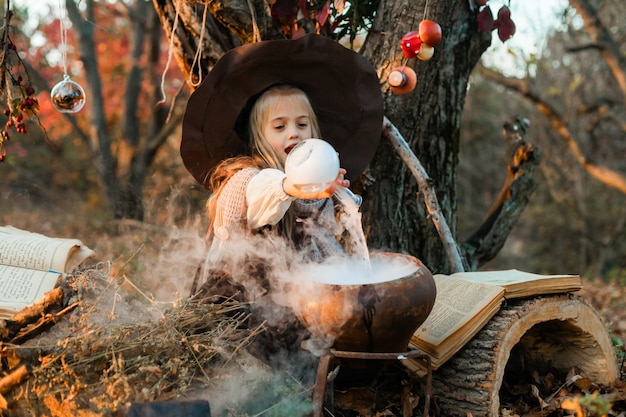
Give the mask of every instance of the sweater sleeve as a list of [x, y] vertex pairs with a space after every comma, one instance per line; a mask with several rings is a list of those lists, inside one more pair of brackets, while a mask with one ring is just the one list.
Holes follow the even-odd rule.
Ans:
[[285, 173], [277, 169], [264, 169], [249, 180], [246, 190], [246, 198], [248, 206], [247, 211], [247, 221], [249, 229], [254, 229], [269, 225], [274, 225], [281, 220], [295, 199], [284, 192], [282, 184], [285, 177]]

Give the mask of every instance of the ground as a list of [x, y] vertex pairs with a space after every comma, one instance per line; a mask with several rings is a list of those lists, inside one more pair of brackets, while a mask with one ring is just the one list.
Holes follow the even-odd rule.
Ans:
[[[75, 307], [55, 317], [37, 335], [15, 342], [4, 340], [0, 354], [3, 376], [25, 363], [30, 376], [16, 385], [5, 386], [0, 379], [0, 392], [7, 400], [5, 414], [13, 416], [107, 416], [124, 409], [132, 401], [167, 401], [210, 398], [213, 415], [242, 417], [252, 415], [303, 416], [310, 412], [311, 384], [303, 384], [296, 375], [284, 371], [279, 375], [264, 363], [246, 352], [256, 331], [263, 328], [246, 329], [244, 311], [237, 305], [223, 305], [218, 311], [185, 304], [198, 259], [190, 248], [201, 246], [202, 237], [156, 230], [155, 235], [169, 236], [167, 242], [138, 238], [147, 234], [137, 231], [138, 225], [125, 223], [117, 226], [125, 232], [114, 238], [110, 232], [101, 238], [92, 237], [90, 246], [103, 257], [96, 270], [84, 271], [76, 276], [82, 283], [71, 288], [83, 298], [64, 300]], [[375, 374], [356, 381], [340, 374], [334, 386], [334, 417], [376, 416], [409, 417], [422, 415], [424, 408], [424, 383], [410, 376], [400, 364], [381, 367]], [[615, 344], [620, 367], [623, 373], [622, 346], [626, 336], [626, 290], [617, 283], [595, 279], [587, 280], [581, 293], [601, 315]], [[568, 415], [561, 408], [540, 408], [540, 400], [546, 400], [554, 392], [537, 384], [538, 392], [533, 392], [526, 380], [518, 385], [527, 390], [516, 408], [510, 407], [507, 416], [553, 416]], [[613, 407], [607, 415], [624, 415], [625, 395], [621, 385], [604, 388], [596, 399], [575, 384], [569, 384], [558, 395], [578, 395], [582, 402], [592, 402], [595, 410], [606, 403]], [[163, 293], [179, 293], [180, 301], [164, 304], [159, 301]], [[567, 381], [567, 375], [552, 375], [551, 386], [558, 386]], [[441, 415], [434, 402], [430, 408], [430, 415]], [[181, 253], [188, 253], [189, 259], [181, 259]]]
[[[197, 309], [182, 304], [160, 315], [129, 297], [122, 296], [120, 283], [92, 274], [90, 279], [98, 285], [84, 291], [90, 301], [63, 316], [41, 333], [16, 346], [6, 344], [3, 351], [3, 369], [7, 369], [18, 355], [31, 371], [30, 378], [5, 392], [10, 415], [32, 415], [33, 409], [41, 416], [66, 416], [114, 415], [114, 409], [121, 410], [130, 402], [210, 398], [213, 415], [236, 416], [261, 415], [307, 415], [310, 411], [310, 386], [305, 386], [293, 375], [279, 377], [267, 365], [240, 348], [248, 346], [250, 332], [242, 331], [242, 318], [235, 313], [239, 306], [233, 304], [231, 312]], [[422, 415], [424, 408], [424, 382], [408, 374], [405, 368], [397, 363], [389, 363], [368, 371], [346, 371], [341, 368], [333, 385], [333, 417], [382, 416], [412, 417]], [[580, 407], [588, 415], [623, 415], [625, 397], [622, 383], [586, 394], [582, 381], [567, 384], [567, 375], [553, 375], [540, 380], [531, 391], [529, 381], [519, 381], [516, 404], [505, 404], [506, 398], [501, 395], [507, 416], [555, 416], [570, 415], [557, 405], [563, 404], [563, 398], [571, 397], [570, 408]], [[590, 301], [605, 320], [619, 356], [626, 329], [626, 290], [617, 284], [594, 280], [586, 283], [581, 295]], [[216, 399], [232, 395], [234, 389], [239, 400], [224, 401]], [[196, 364], [215, 373], [210, 375], [198, 373]], [[431, 404], [430, 415], [441, 415], [436, 403]], [[256, 399], [244, 409], [237, 409], [236, 403], [250, 402], [250, 398]], [[588, 410], [598, 410], [608, 407], [605, 413], [594, 413]], [[94, 325], [106, 321], [110, 323], [104, 328]], [[561, 387], [554, 396], [554, 386]], [[551, 402], [549, 397], [562, 399]], [[290, 405], [284, 398], [293, 399]], [[91, 303], [100, 303], [101, 309]]]

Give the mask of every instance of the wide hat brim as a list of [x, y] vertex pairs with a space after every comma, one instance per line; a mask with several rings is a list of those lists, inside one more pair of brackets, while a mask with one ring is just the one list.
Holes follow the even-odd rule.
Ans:
[[192, 94], [188, 100], [182, 127], [181, 157], [186, 167], [198, 182], [208, 187], [208, 179], [214, 167], [228, 157], [249, 154], [247, 139], [235, 129], [241, 113], [252, 98], [275, 84], [290, 84], [303, 90], [309, 98], [319, 121], [322, 138], [332, 144], [339, 154], [342, 167], [347, 168], [347, 179], [354, 180], [363, 172], [373, 157], [381, 136], [383, 116], [383, 100], [378, 77], [374, 68], [364, 56], [341, 45], [331, 39], [318, 35], [310, 34], [296, 40], [275, 40], [246, 44], [228, 51], [216, 64], [203, 82]]

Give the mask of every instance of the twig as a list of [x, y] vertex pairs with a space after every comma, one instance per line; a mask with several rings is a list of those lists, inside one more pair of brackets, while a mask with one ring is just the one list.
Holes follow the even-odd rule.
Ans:
[[255, 337], [260, 333], [265, 330], [265, 320], [260, 325], [250, 332], [250, 334], [246, 336], [232, 352], [228, 359], [225, 362], [220, 369], [216, 374], [216, 376], [219, 376], [224, 368], [230, 361], [239, 351], [242, 347], [248, 344]]
[[43, 317], [46, 311], [52, 306], [61, 303], [63, 298], [63, 291], [59, 286], [45, 293], [41, 299], [18, 312], [10, 319], [4, 320], [0, 320], [0, 340], [5, 341], [13, 339], [19, 333], [30, 324], [35, 323]]
[[385, 117], [383, 123], [383, 134], [390, 140], [393, 147], [406, 164], [416, 179], [425, 204], [430, 217], [441, 239], [445, 251], [448, 257], [453, 272], [463, 272], [465, 269], [463, 259], [458, 245], [453, 236], [441, 211], [436, 194], [431, 186], [432, 180], [426, 172], [424, 168], [396, 127]]
[[74, 303], [57, 313], [53, 314], [43, 314], [35, 324], [31, 326], [23, 328], [10, 340], [10, 343], [15, 344], [19, 344], [24, 342], [28, 337], [32, 337], [37, 335], [47, 328], [47, 326], [51, 324], [55, 324], [61, 316], [72, 310], [77, 307], [80, 303]]
[[11, 390], [14, 386], [19, 385], [22, 381], [28, 377], [29, 373], [26, 365], [23, 364], [12, 372], [1, 379], [0, 380], [0, 394], [4, 394]]

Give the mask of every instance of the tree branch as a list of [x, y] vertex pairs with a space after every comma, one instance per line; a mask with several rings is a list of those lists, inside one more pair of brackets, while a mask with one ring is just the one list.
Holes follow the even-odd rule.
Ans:
[[509, 78], [480, 64], [477, 67], [485, 78], [489, 79], [509, 89], [518, 93], [523, 97], [533, 103], [542, 114], [546, 117], [557, 133], [565, 143], [570, 151], [581, 166], [592, 176], [601, 182], [626, 194], [626, 177], [620, 173], [613, 170], [605, 166], [594, 164], [588, 160], [576, 141], [563, 118], [554, 107], [542, 98], [537, 92], [533, 91], [526, 79]]
[[[161, 23], [167, 37], [171, 40], [172, 47], [180, 68], [185, 75], [192, 89], [201, 82], [208, 68], [212, 67], [225, 52], [240, 44], [253, 41], [253, 20], [246, 0], [238, 0], [227, 2], [212, 0], [206, 2], [207, 11], [205, 20], [204, 8], [197, 1], [152, 0], [154, 7], [161, 18]], [[265, 1], [252, 0], [255, 12], [255, 21], [263, 39], [274, 39], [279, 35], [265, 6]]]
[[417, 181], [419, 189], [430, 217], [440, 237], [452, 269], [452, 273], [457, 272], [461, 272], [465, 270], [464, 264], [460, 250], [450, 230], [446, 220], [442, 213], [436, 194], [431, 186], [432, 180], [428, 175], [422, 165], [396, 127], [385, 117], [383, 123], [383, 134], [390, 140], [393, 147], [408, 167]]
[[583, 20], [585, 29], [589, 34], [594, 44], [598, 46], [601, 54], [609, 67], [619, 86], [624, 98], [626, 98], [626, 73], [623, 71], [626, 67], [626, 59], [620, 51], [620, 47], [615, 40], [607, 28], [603, 24], [598, 15], [597, 10], [590, 0], [570, 0], [570, 4], [574, 7]]
[[[494, 258], [501, 249], [510, 233], [529, 201], [536, 187], [534, 172], [540, 161], [540, 154], [531, 144], [527, 144], [524, 139], [525, 127], [515, 125], [521, 119], [517, 118], [513, 123], [505, 123], [504, 133], [508, 143], [515, 146], [512, 157], [507, 169], [507, 177], [497, 199], [492, 206], [482, 224], [463, 245], [463, 251], [470, 264], [470, 270], [474, 270]], [[513, 130], [506, 128], [512, 126]]]

